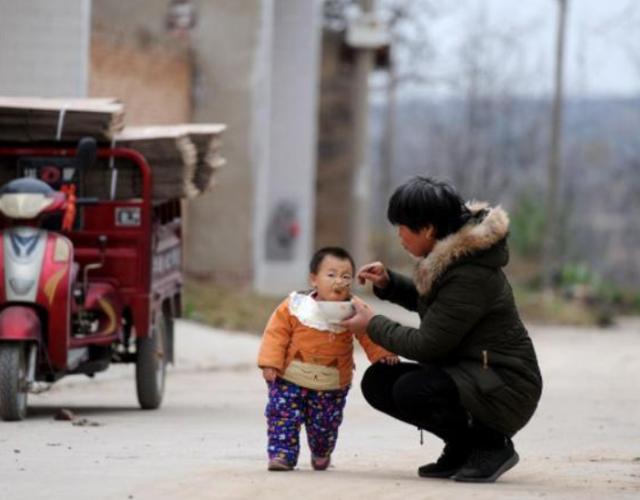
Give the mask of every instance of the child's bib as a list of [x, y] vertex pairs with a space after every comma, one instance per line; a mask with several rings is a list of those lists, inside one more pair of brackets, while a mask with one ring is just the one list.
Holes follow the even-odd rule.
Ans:
[[310, 295], [296, 292], [292, 292], [289, 296], [289, 311], [294, 316], [304, 325], [315, 329], [335, 334], [344, 333], [346, 329], [338, 325], [327, 322], [324, 316], [321, 312], [315, 300]]

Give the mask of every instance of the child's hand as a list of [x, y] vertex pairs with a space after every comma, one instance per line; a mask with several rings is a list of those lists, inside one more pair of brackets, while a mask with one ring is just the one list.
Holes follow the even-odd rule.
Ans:
[[277, 376], [277, 370], [274, 368], [272, 368], [267, 367], [262, 369], [263, 377], [267, 382], [274, 382]]
[[399, 356], [395, 355], [390, 355], [384, 357], [379, 360], [381, 363], [390, 365], [394, 365], [400, 362]]

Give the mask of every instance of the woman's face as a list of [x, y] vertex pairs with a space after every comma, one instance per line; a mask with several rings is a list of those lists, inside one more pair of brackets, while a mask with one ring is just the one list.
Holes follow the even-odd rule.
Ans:
[[415, 232], [405, 225], [398, 225], [398, 235], [401, 241], [402, 246], [411, 254], [416, 257], [423, 257], [429, 254], [433, 248], [436, 242], [435, 229], [432, 225], [422, 228], [417, 232]]

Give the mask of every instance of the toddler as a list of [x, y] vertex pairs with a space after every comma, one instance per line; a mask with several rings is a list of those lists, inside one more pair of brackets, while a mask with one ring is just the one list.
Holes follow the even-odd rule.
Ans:
[[[258, 364], [268, 385], [268, 402], [265, 412], [268, 425], [268, 469], [274, 471], [289, 471], [296, 466], [300, 447], [299, 436], [301, 425], [305, 425], [311, 456], [311, 465], [316, 470], [324, 470], [329, 466], [331, 454], [335, 446], [354, 367], [353, 354], [353, 334], [337, 324], [328, 322], [317, 304], [321, 301], [347, 301], [351, 299], [351, 287], [355, 269], [352, 257], [343, 248], [327, 247], [316, 252], [310, 263], [310, 282], [313, 289], [307, 292], [292, 292], [276, 309], [269, 320], [264, 333], [258, 358]], [[371, 362], [398, 363], [398, 357], [374, 343], [364, 332], [356, 336]]]

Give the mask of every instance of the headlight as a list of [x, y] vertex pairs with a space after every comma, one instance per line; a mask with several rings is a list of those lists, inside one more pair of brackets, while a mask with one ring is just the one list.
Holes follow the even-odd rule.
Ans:
[[54, 199], [47, 197], [40, 193], [8, 193], [0, 196], [0, 210], [6, 217], [17, 219], [30, 219], [40, 214], [43, 210], [54, 202]]

